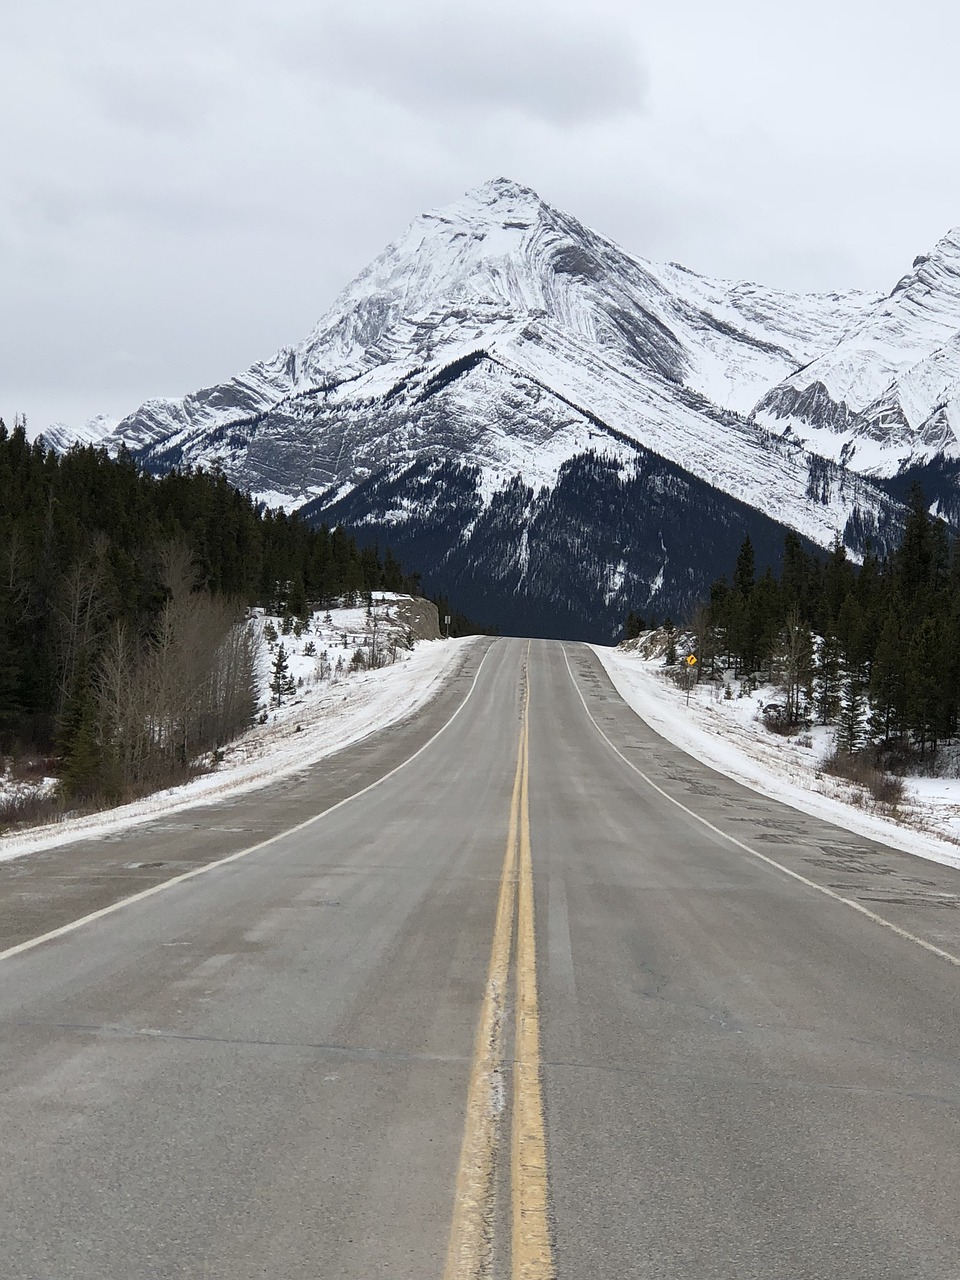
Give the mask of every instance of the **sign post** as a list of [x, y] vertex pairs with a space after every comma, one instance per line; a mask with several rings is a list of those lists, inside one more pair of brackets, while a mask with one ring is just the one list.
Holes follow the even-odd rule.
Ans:
[[686, 704], [689, 707], [690, 692], [693, 681], [694, 672], [697, 665], [697, 657], [693, 654], [688, 654], [684, 660], [685, 668]]

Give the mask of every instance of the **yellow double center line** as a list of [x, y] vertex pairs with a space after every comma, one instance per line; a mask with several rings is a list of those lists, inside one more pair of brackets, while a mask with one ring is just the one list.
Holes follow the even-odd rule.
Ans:
[[549, 1229], [545, 1130], [540, 1077], [540, 1046], [529, 807], [529, 686], [525, 687], [522, 723], [493, 942], [476, 1041], [467, 1099], [467, 1114], [457, 1178], [454, 1212], [443, 1280], [478, 1280], [491, 1274], [495, 1185], [500, 1125], [506, 1102], [504, 1060], [514, 916], [516, 908], [516, 1008], [513, 1074], [511, 1173], [512, 1224], [510, 1254], [512, 1280], [553, 1280], [555, 1272]]

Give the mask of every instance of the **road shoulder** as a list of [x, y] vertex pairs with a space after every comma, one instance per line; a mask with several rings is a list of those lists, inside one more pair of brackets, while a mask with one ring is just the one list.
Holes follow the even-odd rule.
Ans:
[[325, 812], [402, 765], [444, 726], [467, 696], [491, 641], [483, 639], [464, 647], [432, 696], [404, 717], [292, 773], [265, 779], [254, 789], [240, 787], [213, 801], [206, 799], [127, 824], [118, 822], [84, 839], [65, 833], [66, 839], [0, 864], [0, 951], [4, 951], [145, 890], [265, 842]]

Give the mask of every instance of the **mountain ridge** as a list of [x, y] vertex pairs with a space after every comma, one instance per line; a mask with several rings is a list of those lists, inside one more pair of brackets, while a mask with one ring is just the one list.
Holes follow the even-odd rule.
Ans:
[[[151, 399], [102, 437], [108, 445], [122, 441], [135, 451], [178, 448], [185, 456], [203, 453], [202, 433], [246, 426], [288, 400], [325, 395], [349, 383], [362, 381], [380, 365], [390, 365], [398, 344], [387, 331], [403, 323], [402, 307], [397, 307], [397, 288], [390, 278], [398, 258], [416, 261], [421, 297], [434, 297], [451, 272], [450, 253], [437, 254], [435, 240], [427, 246], [425, 229], [451, 228], [450, 240], [467, 236], [485, 241], [483, 258], [490, 259], [492, 238], [531, 230], [536, 221], [566, 238], [551, 266], [566, 275], [598, 271], [597, 256], [613, 255], [616, 267], [635, 270], [677, 327], [702, 328], [707, 316], [723, 347], [723, 336], [752, 350], [764, 370], [746, 379], [743, 360], [729, 370], [730, 350], [723, 350], [711, 369], [710, 352], [699, 352], [698, 368], [689, 370], [691, 387], [722, 407], [746, 415], [777, 372], [787, 372], [815, 355], [814, 331], [829, 321], [833, 331], [845, 326], [863, 296], [857, 293], [795, 295], [749, 283], [712, 280], [683, 267], [654, 265], [627, 253], [603, 236], [544, 203], [531, 189], [499, 177], [468, 193], [460, 202], [421, 215], [340, 293], [303, 342], [280, 350], [229, 381], [178, 399]], [[536, 322], [545, 309], [542, 296], [530, 298], [531, 272], [516, 290], [528, 305], [518, 314], [515, 295], [497, 314], [497, 299], [489, 296], [478, 299], [486, 337], [503, 341], [520, 319]], [[648, 320], [663, 341], [649, 344], [658, 357], [651, 372], [678, 377], [683, 353], [668, 326], [648, 308]], [[440, 318], [421, 304], [414, 325], [424, 330], [440, 325]], [[606, 307], [607, 339], [619, 320], [616, 305]], [[404, 303], [412, 299], [410, 272], [401, 271]], [[677, 292], [679, 280], [688, 286], [679, 306], [671, 306], [668, 295]], [[447, 315], [457, 312], [456, 299], [463, 294], [455, 288], [445, 300]], [[307, 495], [292, 490], [284, 495], [289, 504]], [[221, 466], [230, 474], [232, 460], [221, 455]], [[374, 381], [366, 389], [373, 395], [378, 390]], [[776, 326], [790, 324], [788, 334]], [[240, 481], [258, 477], [238, 474]], [[384, 302], [392, 283], [393, 297]], [[771, 327], [779, 341], [770, 341]], [[824, 320], [824, 303], [831, 314]]]
[[[960, 245], [947, 236], [886, 296], [855, 291], [798, 295], [752, 283], [715, 280], [676, 264], [655, 264], [634, 256], [511, 179], [498, 177], [449, 205], [420, 215], [340, 293], [304, 340], [224, 383], [176, 400], [150, 400], [102, 438], [108, 449], [124, 443], [148, 469], [210, 466], [271, 504], [302, 508], [316, 522], [343, 518], [401, 552], [416, 523], [411, 499], [363, 510], [359, 495], [387, 492], [400, 476], [416, 477], [422, 461], [457, 461], [469, 470], [475, 497], [463, 502], [459, 543], [475, 542], [471, 573], [479, 574], [484, 548], [474, 531], [497, 502], [515, 521], [515, 551], [553, 527], [548, 494], [559, 492], [568, 519], [601, 527], [572, 494], [571, 474], [592, 485], [590, 457], [603, 455], [608, 482], [647, 495], [653, 473], [679, 490], [718, 493], [714, 525], [726, 531], [730, 512], [751, 509], [824, 549], [840, 536], [858, 556], [869, 538], [881, 550], [902, 519], [902, 503], [885, 488], [888, 478], [957, 453], [952, 403], [932, 407], [926, 401], [954, 375], [950, 314], [960, 322]], [[646, 608], [686, 608], [703, 588], [712, 563], [684, 564], [681, 540], [655, 572], [636, 548], [620, 547], [589, 607], [607, 626], [626, 600]], [[452, 563], [437, 541], [424, 573], [433, 586], [452, 588], [443, 575]], [[655, 538], [658, 530], [625, 518], [633, 537]], [[527, 505], [503, 498], [517, 477]], [[630, 558], [647, 564], [646, 600], [642, 578], [629, 569]], [[515, 594], [532, 589], [522, 572], [509, 589]], [[952, 500], [944, 478], [941, 507], [946, 513]], [[887, 418], [875, 406], [887, 396]]]

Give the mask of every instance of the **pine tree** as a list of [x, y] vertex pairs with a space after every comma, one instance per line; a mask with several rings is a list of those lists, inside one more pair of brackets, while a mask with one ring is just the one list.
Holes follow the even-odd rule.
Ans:
[[645, 620], [631, 609], [627, 612], [625, 627], [625, 640], [631, 640], [637, 638], [646, 628]]
[[748, 534], [741, 545], [737, 558], [733, 582], [734, 589], [745, 599], [749, 598], [754, 586], [755, 574], [755, 557], [753, 545]]
[[671, 666], [677, 665], [678, 657], [676, 639], [676, 631], [673, 622], [668, 618], [664, 620], [663, 626], [666, 636], [667, 646], [666, 644], [665, 661], [666, 665]]
[[302, 620], [306, 618], [308, 613], [307, 600], [304, 584], [303, 575], [298, 572], [291, 582], [287, 596], [285, 614], [295, 619]]
[[74, 701], [71, 710], [72, 723], [64, 751], [61, 777], [65, 794], [72, 800], [113, 799], [120, 794], [120, 780], [111, 748], [103, 739], [95, 699], [89, 686], [85, 685]]
[[840, 647], [841, 657], [847, 669], [859, 671], [864, 670], [868, 678], [874, 638], [868, 624], [868, 619], [855, 596], [851, 593], [846, 596], [840, 608], [836, 623], [836, 636]]
[[747, 604], [747, 623], [746, 644], [744, 648], [744, 662], [750, 672], [768, 668], [777, 643], [781, 627], [780, 597], [777, 583], [769, 567], [756, 583]]
[[842, 691], [840, 698], [837, 725], [837, 747], [846, 754], [853, 754], [864, 744], [866, 723], [866, 705], [862, 681], [858, 673], [854, 671], [846, 673], [843, 680]]
[[905, 526], [903, 540], [896, 556], [898, 584], [903, 597], [909, 600], [928, 583], [932, 553], [931, 522], [924, 493], [920, 485], [914, 482], [908, 499], [909, 513]]
[[842, 686], [841, 677], [841, 656], [839, 642], [833, 632], [829, 631], [823, 636], [818, 649], [815, 670], [815, 697], [814, 704], [818, 720], [823, 724], [829, 724], [833, 722], [839, 710]]
[[272, 670], [270, 686], [269, 687], [278, 707], [282, 704], [283, 697], [294, 691], [295, 687], [290, 674], [289, 659], [284, 646], [281, 642], [277, 650]]
[[925, 754], [928, 745], [936, 749], [943, 721], [941, 679], [942, 657], [942, 643], [937, 620], [928, 616], [923, 618], [911, 636], [908, 646], [908, 660], [906, 666], [906, 712], [907, 726], [919, 742], [921, 754]]
[[814, 649], [811, 633], [800, 618], [799, 608], [795, 605], [787, 616], [774, 656], [774, 669], [780, 680], [785, 696], [785, 719], [788, 726], [797, 724], [806, 705], [811, 697], [814, 666]]
[[710, 625], [713, 633], [714, 649], [721, 665], [725, 667], [730, 666], [732, 657], [731, 644], [729, 606], [730, 588], [726, 578], [722, 577], [711, 584], [709, 603], [707, 607]]
[[854, 571], [848, 557], [847, 550], [841, 539], [836, 537], [824, 570], [821, 620], [823, 630], [834, 629], [844, 601], [850, 592], [854, 582]]
[[791, 530], [785, 534], [782, 567], [779, 584], [784, 608], [789, 611], [795, 609], [799, 618], [807, 619], [809, 588], [809, 558], [803, 547], [799, 536]]
[[888, 744], [893, 736], [899, 737], [903, 730], [906, 707], [906, 680], [905, 657], [900, 619], [894, 608], [887, 613], [878, 641], [871, 670], [869, 687], [872, 706], [870, 728], [871, 734]]

